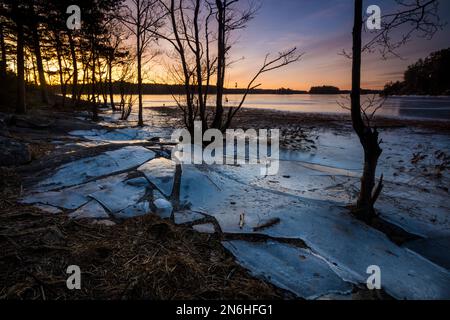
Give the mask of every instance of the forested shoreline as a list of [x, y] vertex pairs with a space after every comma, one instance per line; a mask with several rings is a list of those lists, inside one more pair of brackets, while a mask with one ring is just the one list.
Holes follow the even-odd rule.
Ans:
[[446, 96], [450, 96], [450, 48], [434, 52], [424, 59], [421, 59], [408, 67], [404, 74], [403, 81], [392, 82], [387, 84], [383, 91], [383, 95], [387, 96], [398, 95], [419, 95]]

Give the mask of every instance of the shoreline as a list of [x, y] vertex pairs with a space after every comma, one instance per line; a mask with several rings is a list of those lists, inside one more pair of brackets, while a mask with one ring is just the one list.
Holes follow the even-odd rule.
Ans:
[[[336, 128], [351, 129], [352, 124], [350, 115], [335, 113], [317, 113], [255, 108], [242, 108], [237, 114], [232, 124], [232, 128], [241, 128], [245, 129], [252, 128], [270, 128], [274, 126], [278, 126], [282, 127], [291, 125], [303, 126], [307, 128], [315, 126], [331, 126], [331, 128]], [[386, 128], [399, 128], [408, 127], [426, 129], [438, 133], [450, 133], [450, 120], [442, 119], [406, 118], [402, 118], [382, 116], [377, 116], [374, 120], [374, 125], [381, 129]], [[176, 107], [144, 107], [145, 110], [152, 110], [164, 115], [176, 116], [181, 117], [181, 111]]]

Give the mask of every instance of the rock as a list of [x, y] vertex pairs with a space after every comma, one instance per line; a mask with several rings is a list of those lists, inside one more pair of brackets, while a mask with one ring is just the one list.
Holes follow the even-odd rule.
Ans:
[[7, 138], [0, 136], [0, 151], [1, 149], [0, 158], [0, 166], [7, 166], [20, 165], [28, 163], [31, 161], [31, 153], [27, 145], [10, 138]]

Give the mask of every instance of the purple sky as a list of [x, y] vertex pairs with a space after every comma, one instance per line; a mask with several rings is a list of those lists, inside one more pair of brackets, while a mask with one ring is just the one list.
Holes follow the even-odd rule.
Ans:
[[[240, 33], [232, 52], [234, 58], [244, 58], [233, 66], [227, 77], [227, 86], [233, 87], [237, 81], [239, 87], [244, 86], [250, 77], [258, 68], [264, 58], [265, 54], [271, 52], [275, 53], [281, 50], [296, 46], [306, 55], [299, 63], [266, 75], [260, 79], [264, 88], [288, 87], [294, 89], [307, 89], [315, 85], [334, 85], [346, 90], [350, 87], [351, 63], [348, 59], [339, 54], [343, 49], [350, 50], [353, 13], [352, 8], [354, 0], [261, 0], [262, 6], [255, 19], [249, 23], [249, 27]], [[387, 81], [401, 79], [403, 72], [408, 65], [436, 50], [450, 47], [450, 27], [448, 25], [431, 40], [415, 38], [399, 51], [403, 59], [393, 58], [382, 60], [379, 54], [368, 54], [363, 57], [363, 88], [382, 88]], [[379, 5], [383, 14], [389, 13], [399, 6], [393, 0], [365, 0], [364, 5], [366, 9], [370, 5]], [[450, 21], [450, 1], [441, 1], [440, 11], [442, 21]]]

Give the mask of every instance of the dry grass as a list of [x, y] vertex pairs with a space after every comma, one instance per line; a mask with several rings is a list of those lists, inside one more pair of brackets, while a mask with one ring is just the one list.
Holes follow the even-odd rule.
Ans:
[[[21, 189], [21, 180], [12, 170], [0, 169], [0, 299], [219, 299], [277, 299], [282, 297], [283, 293], [274, 287], [252, 277], [242, 268], [235, 263], [231, 255], [225, 251], [216, 237], [197, 233], [188, 228], [177, 226], [151, 215], [129, 220], [122, 224], [111, 227], [91, 224], [87, 221], [70, 221], [65, 214], [57, 215], [46, 214], [33, 207], [18, 205], [16, 201]], [[82, 289], [70, 291], [66, 286], [66, 268], [70, 265], [79, 265], [82, 272]]]

